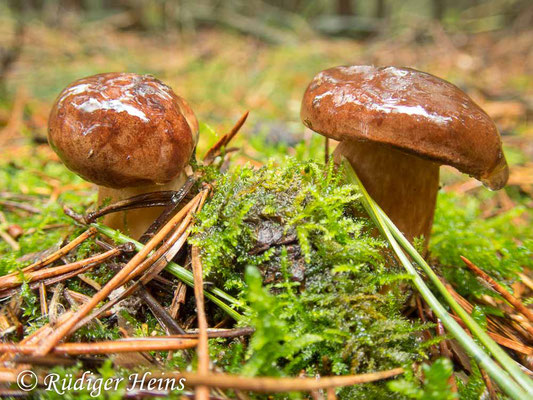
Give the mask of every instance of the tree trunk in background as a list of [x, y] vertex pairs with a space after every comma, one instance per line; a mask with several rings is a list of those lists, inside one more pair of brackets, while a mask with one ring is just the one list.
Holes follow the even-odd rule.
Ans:
[[446, 7], [445, 0], [433, 0], [433, 18], [440, 21], [443, 17], [445, 12]]
[[346, 15], [344, 16], [350, 15], [354, 15], [354, 9], [351, 0], [338, 0], [337, 3], [337, 14], [340, 15]]
[[377, 0], [376, 3], [376, 18], [380, 19], [384, 19], [386, 16], [386, 1], [384, 0]]

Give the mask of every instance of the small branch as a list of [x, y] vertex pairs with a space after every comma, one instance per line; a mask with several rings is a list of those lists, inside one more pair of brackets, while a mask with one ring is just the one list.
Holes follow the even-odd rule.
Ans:
[[[461, 256], [461, 258], [468, 268], [485, 281], [495, 290], [516, 309], [521, 313], [531, 322], [533, 322], [533, 312], [521, 303], [519, 299], [516, 298], [487, 274], [465, 257]], [[533, 330], [527, 329], [532, 334], [533, 334]]]
[[[205, 313], [203, 287], [203, 273], [199, 250], [196, 246], [192, 246], [192, 266], [194, 278], [194, 290], [196, 303], [199, 337], [197, 349], [198, 359], [198, 374], [205, 375], [209, 374], [209, 357], [207, 328], [208, 327]], [[205, 400], [209, 398], [209, 390], [207, 386], [199, 385], [196, 389], [196, 400]]]

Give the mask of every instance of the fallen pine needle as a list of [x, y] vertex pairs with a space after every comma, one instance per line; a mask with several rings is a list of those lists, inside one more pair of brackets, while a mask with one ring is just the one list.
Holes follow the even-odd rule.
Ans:
[[48, 313], [48, 306], [46, 294], [46, 287], [44, 283], [45, 282], [40, 282], [39, 287], [39, 297], [40, 301], [41, 313], [45, 317]]
[[[533, 347], [524, 344], [519, 342], [505, 337], [499, 334], [494, 332], [488, 331], [487, 333], [494, 341], [500, 345], [526, 355], [533, 355]], [[458, 317], [452, 314], [449, 315], [466, 330], [466, 326], [462, 320]], [[466, 332], [471, 336], [471, 332], [467, 331]]]
[[[171, 338], [163, 336], [163, 337], [138, 338], [124, 339], [113, 341], [109, 341], [89, 343], [65, 343], [59, 344], [52, 349], [52, 353], [56, 354], [75, 355], [79, 355], [83, 354], [87, 355], [108, 354], [131, 352], [154, 351], [171, 351], [191, 348], [197, 346], [198, 340], [194, 339]], [[31, 354], [36, 351], [37, 345], [30, 344], [0, 343], [0, 352], [10, 353]]]
[[[26, 273], [37, 270], [56, 261], [67, 254], [73, 249], [86, 240], [97, 233], [97, 228], [91, 227], [79, 236], [52, 254], [51, 254], [45, 258], [34, 263], [22, 269], [22, 272]], [[7, 276], [14, 275], [18, 275], [18, 271], [5, 275]]]
[[120, 285], [127, 283], [136, 277], [141, 273], [146, 272], [143, 276], [119, 295], [114, 298], [101, 307], [96, 311], [91, 314], [86, 316], [74, 326], [73, 331], [78, 329], [100, 315], [109, 310], [118, 302], [134, 293], [143, 285], [149, 282], [153, 278], [152, 273], [158, 274], [178, 252], [186, 241], [189, 235], [188, 228], [192, 220], [190, 212], [185, 218], [180, 225], [164, 243], [150, 257], [145, 260], [123, 280]]
[[[323, 377], [311, 378], [285, 378], [263, 377], [248, 377], [217, 373], [203, 375], [199, 374], [188, 373], [174, 374], [175, 377], [185, 378], [185, 386], [203, 386], [214, 387], [222, 389], [235, 389], [248, 391], [278, 393], [283, 392], [304, 391], [308, 392], [314, 390], [349, 386], [377, 381], [393, 377], [404, 373], [404, 368], [397, 368], [389, 370], [356, 375]], [[165, 373], [165, 377], [173, 375]]]
[[[461, 256], [461, 258], [468, 268], [485, 281], [495, 290], [517, 310], [521, 313], [531, 322], [533, 322], [533, 312], [524, 305], [520, 300], [515, 297], [499, 284], [492, 278], [482, 270], [465, 257]], [[533, 335], [533, 330], [530, 325], [528, 331]]]
[[89, 302], [84, 304], [77, 312], [41, 343], [34, 353], [35, 356], [43, 356], [50, 352], [70, 331], [79, 321], [87, 315], [103, 300], [120, 285], [124, 283], [124, 281], [129, 274], [136, 270], [139, 265], [149, 254], [185, 217], [190, 210], [197, 205], [203, 193], [200, 193], [179, 211], [142, 249], [99, 291], [93, 296]]
[[[199, 250], [196, 246], [193, 246], [191, 251], [192, 255], [192, 266], [194, 278], [194, 289], [196, 304], [198, 327], [199, 330], [197, 351], [198, 357], [198, 370], [199, 374], [206, 375], [209, 373], [209, 353], [208, 346], [207, 323], [204, 305], [203, 282], [203, 273]], [[209, 391], [208, 386], [200, 385], [196, 388], [195, 397], [198, 400], [208, 400], [209, 396]]]
[[7, 275], [0, 278], [0, 289], [5, 289], [17, 286], [25, 282], [31, 282], [38, 281], [53, 277], [77, 270], [90, 265], [94, 266], [108, 259], [116, 256], [120, 254], [124, 251], [124, 247], [119, 246], [108, 251], [76, 262], [56, 267], [53, 267], [36, 271], [23, 273], [23, 276], [15, 275]]
[[[223, 389], [228, 389], [270, 393], [297, 392], [308, 392], [316, 390], [350, 386], [378, 381], [391, 378], [404, 373], [404, 368], [397, 368], [389, 370], [356, 375], [319, 377], [315, 378], [293, 378], [253, 377], [245, 377], [219, 373], [203, 375], [192, 373], [162, 373], [158, 372], [150, 374], [151, 378], [163, 378], [167, 379], [172, 378], [179, 379], [184, 378], [184, 382], [185, 386], [193, 387], [204, 386]], [[0, 368], [0, 382], [14, 382], [18, 374], [19, 370]]]

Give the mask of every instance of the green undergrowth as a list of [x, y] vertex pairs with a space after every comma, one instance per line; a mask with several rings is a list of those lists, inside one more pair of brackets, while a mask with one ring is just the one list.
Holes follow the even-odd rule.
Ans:
[[[252, 326], [257, 330], [246, 347], [237, 339], [229, 346], [223, 341], [211, 346], [211, 355], [218, 365], [231, 372], [249, 375], [294, 376], [304, 372], [310, 376], [323, 375], [354, 374], [410, 365], [425, 358], [425, 346], [417, 333], [427, 326], [415, 321], [409, 321], [401, 314], [411, 290], [405, 274], [387, 255], [385, 242], [370, 235], [371, 226], [359, 203], [359, 196], [354, 187], [343, 182], [340, 174], [311, 162], [298, 162], [287, 157], [280, 165], [271, 163], [258, 170], [242, 167], [219, 177], [214, 184], [214, 195], [198, 216], [191, 242], [200, 247], [206, 280], [222, 286], [249, 305], [250, 310], [242, 324]], [[377, 394], [386, 389], [379, 384], [340, 390], [349, 399], [358, 391]]]
[[[416, 362], [429, 363], [422, 370], [426, 378], [410, 373], [389, 382], [361, 385], [338, 390], [339, 398], [423, 398], [448, 399], [449, 390], [445, 383], [450, 372], [448, 364], [428, 360], [427, 347], [440, 341], [435, 335], [431, 343], [421, 341], [420, 330], [433, 328], [403, 315], [412, 290], [407, 276], [390, 256], [386, 242], [371, 235], [372, 225], [360, 203], [360, 194], [329, 166], [303, 161], [306, 155], [297, 153], [295, 158], [276, 157], [262, 168], [234, 167], [222, 175], [214, 167], [207, 170], [206, 181], [213, 182], [213, 194], [199, 214], [190, 241], [201, 249], [206, 281], [237, 297], [249, 309], [240, 325], [255, 327], [255, 332], [250, 339], [210, 339], [211, 358], [220, 371], [251, 376], [342, 375], [384, 370], [399, 366], [410, 368]], [[477, 297], [485, 293], [493, 294], [466, 269], [459, 257], [463, 254], [504, 284], [511, 284], [524, 267], [532, 267], [532, 228], [525, 217], [530, 213], [519, 199], [515, 208], [488, 218], [482, 216], [483, 203], [493, 195], [481, 190], [471, 195], [440, 193], [430, 247], [432, 264], [466, 297]], [[29, 196], [19, 201], [37, 208], [42, 212], [35, 214], [0, 206], [8, 224], [19, 224], [25, 233], [18, 239], [20, 250], [16, 251], [0, 239], [0, 275], [18, 270], [32, 261], [21, 256], [60, 246], [63, 241], [72, 239], [84, 230], [63, 214], [62, 204], [67, 204], [80, 212], [91, 206], [95, 192], [76, 189], [63, 192], [57, 201], [50, 201], [51, 182], [61, 185], [78, 184], [82, 181], [57, 163], [36, 154], [20, 162], [0, 163], [1, 192]], [[38, 294], [24, 285], [21, 294], [24, 321], [27, 335], [48, 321], [40, 315]], [[72, 339], [86, 341], [115, 339], [121, 336], [113, 319], [79, 330]], [[148, 336], [154, 332], [164, 334], [156, 319], [148, 312], [132, 316], [124, 309], [120, 316], [131, 324], [133, 336]], [[456, 379], [461, 398], [476, 399], [485, 388], [474, 363], [473, 374], [468, 380]], [[67, 257], [72, 261], [102, 251], [91, 239]], [[114, 273], [106, 263], [87, 274], [96, 281], [104, 285]], [[64, 283], [67, 288], [90, 295], [95, 292], [75, 278]], [[209, 322], [212, 326], [225, 318], [224, 313], [208, 301]], [[183, 369], [191, 366], [178, 353], [165, 367]], [[194, 311], [193, 299], [189, 296], [186, 312]], [[483, 320], [486, 309], [476, 308], [476, 316]], [[165, 360], [166, 352], [154, 354]]]
[[[12, 225], [21, 226], [23, 234], [16, 240], [21, 249], [15, 250], [5, 240], [0, 240], [0, 276], [19, 270], [37, 260], [58, 249], [64, 244], [82, 233], [87, 228], [77, 226], [72, 219], [65, 215], [62, 208], [65, 203], [80, 212], [89, 208], [96, 196], [94, 191], [70, 190], [62, 191], [57, 199], [52, 199], [53, 188], [79, 184], [84, 181], [57, 162], [51, 161], [46, 154], [35, 149], [22, 159], [0, 164], [0, 201], [10, 201], [29, 206], [39, 211], [35, 213], [16, 208], [7, 207], [0, 203], [1, 220], [0, 229], [5, 230]], [[28, 335], [48, 322], [48, 318], [42, 316], [37, 291], [32, 291], [27, 284], [23, 284], [21, 292], [23, 316]], [[63, 258], [73, 263], [103, 250], [95, 245], [94, 238], [90, 238], [75, 249]], [[82, 329], [76, 333], [77, 337], [87, 339], [107, 339], [119, 337], [111, 327], [104, 325], [99, 325], [90, 329]], [[104, 263], [85, 274], [100, 284], [105, 284], [115, 273]], [[70, 279], [65, 282], [65, 287], [91, 296], [95, 292], [77, 279]]]
[[507, 211], [496, 214], [490, 217], [484, 217], [481, 210], [483, 204], [492, 194], [485, 190], [476, 196], [440, 193], [438, 200], [430, 246], [431, 255], [447, 280], [451, 282], [458, 292], [464, 296], [477, 298], [484, 294], [496, 296], [495, 292], [482, 284], [464, 264], [459, 256], [464, 256], [508, 288], [511, 292], [510, 284], [518, 279], [517, 274], [522, 272], [524, 268], [533, 268], [533, 226], [530, 221], [533, 216], [531, 209], [527, 209], [526, 205], [517, 200], [518, 205]]
[[[36, 151], [18, 162], [0, 163], [0, 200], [11, 201], [36, 208], [40, 213], [32, 213], [17, 209], [12, 209], [0, 204], [0, 209], [6, 221], [0, 221], [0, 225], [4, 230], [10, 225], [17, 224], [23, 229], [23, 235], [17, 240], [20, 250], [15, 251], [6, 241], [0, 240], [0, 276], [32, 263], [28, 261], [21, 261], [20, 257], [57, 246], [64, 240], [70, 239], [81, 233], [84, 229], [75, 226], [72, 220], [64, 214], [62, 208], [63, 204], [75, 205], [78, 209], [82, 209], [88, 205], [94, 197], [93, 193], [88, 194], [73, 190], [63, 192], [56, 201], [50, 199], [54, 184], [59, 187], [83, 182], [81, 179], [58, 163], [48, 161]], [[80, 247], [78, 254], [81, 259], [90, 252], [89, 243]], [[13, 198], [10, 196], [23, 196]]]

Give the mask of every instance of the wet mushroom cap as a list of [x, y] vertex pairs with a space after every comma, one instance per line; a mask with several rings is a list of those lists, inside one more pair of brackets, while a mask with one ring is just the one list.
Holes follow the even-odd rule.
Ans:
[[193, 112], [184, 99], [178, 96], [167, 86], [152, 76], [127, 73], [106, 73], [92, 76], [73, 82], [60, 93], [50, 114], [48, 128], [48, 141], [67, 167], [85, 179], [102, 186], [117, 188], [168, 183], [181, 173], [189, 161], [198, 138], [198, 124]]
[[304, 124], [314, 131], [340, 141], [347, 140], [370, 141], [392, 146], [401, 150], [438, 163], [450, 165], [482, 181], [491, 189], [499, 189], [505, 185], [508, 177], [508, 169], [501, 145], [501, 138], [493, 121], [472, 99], [454, 85], [430, 74], [408, 68], [361, 66], [340, 66], [320, 72], [311, 82], [304, 95], [301, 111], [301, 117]]

